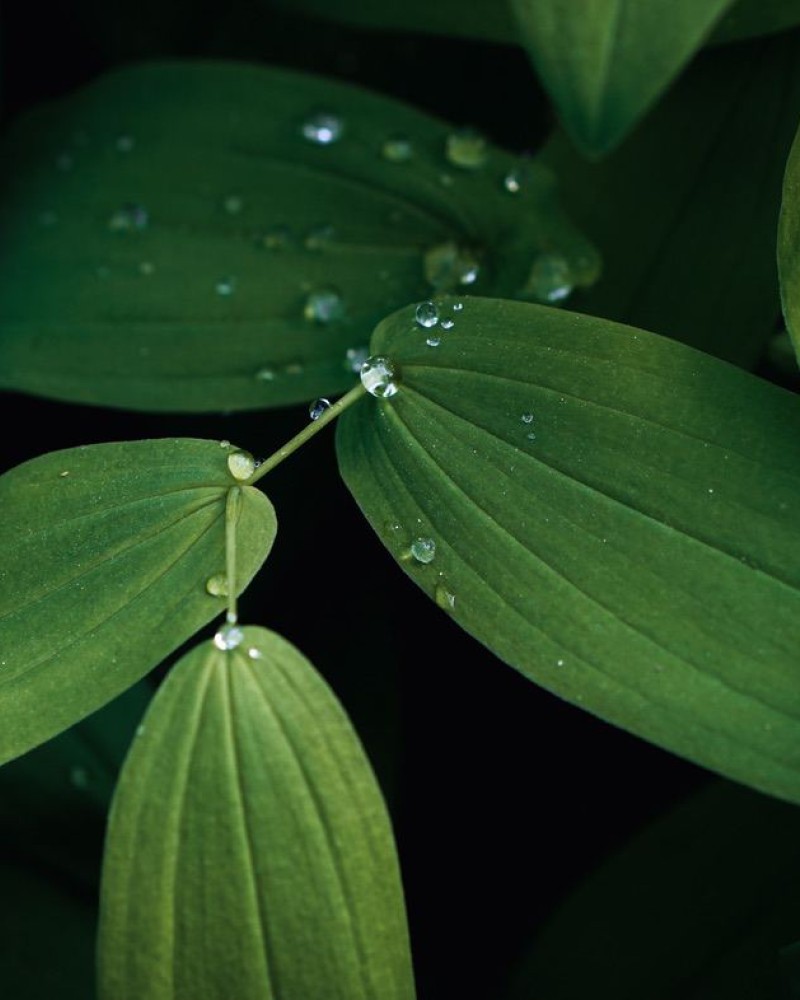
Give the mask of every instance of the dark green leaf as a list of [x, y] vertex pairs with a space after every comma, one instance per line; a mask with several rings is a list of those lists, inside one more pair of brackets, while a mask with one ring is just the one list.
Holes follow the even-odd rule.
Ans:
[[793, 341], [796, 353], [800, 359], [800, 132], [799, 130], [791, 149], [785, 172], [778, 236], [778, 260], [781, 294], [784, 315], [788, 332]]
[[[0, 555], [0, 762], [17, 756], [84, 717], [134, 683], [177, 646], [224, 609], [225, 598], [208, 594], [205, 581], [225, 568], [225, 511], [227, 491], [236, 484], [226, 465], [229, 450], [212, 441], [176, 439], [97, 445], [51, 453], [29, 461], [0, 477], [0, 500], [4, 521]], [[243, 485], [237, 534], [239, 590], [243, 590], [269, 552], [277, 528], [271, 503], [257, 489]]]
[[374, 528], [409, 575], [466, 629], [512, 665], [553, 692], [634, 733], [738, 780], [800, 801], [800, 687], [797, 683], [797, 650], [800, 643], [800, 532], [800, 409], [793, 395], [673, 341], [598, 319], [504, 300], [467, 299], [460, 312], [449, 298], [440, 304], [440, 315], [456, 320], [437, 348], [428, 347], [409, 307], [384, 321], [373, 334], [372, 351], [395, 359], [401, 370], [401, 390], [392, 399], [362, 403], [343, 415], [337, 436], [342, 474]]
[[[550, 173], [531, 166], [515, 196], [501, 182], [516, 163], [510, 155], [487, 146], [484, 168], [455, 166], [445, 155], [448, 126], [400, 103], [334, 81], [277, 70], [222, 63], [151, 64], [115, 72], [67, 100], [27, 116], [10, 131], [1, 150], [4, 194], [0, 224], [4, 235], [0, 281], [0, 385], [64, 399], [149, 410], [243, 409], [287, 404], [342, 390], [353, 380], [354, 363], [346, 352], [364, 346], [375, 323], [389, 311], [430, 292], [425, 256], [435, 248], [461, 248], [460, 266], [473, 253], [482, 265], [474, 288], [510, 298], [521, 292], [537, 254], [555, 249], [570, 258], [576, 284], [591, 283], [599, 269], [593, 253], [556, 208]], [[341, 138], [327, 143], [311, 142], [301, 134], [321, 111], [341, 121]], [[437, 280], [458, 284], [457, 266], [442, 259]]]
[[782, 31], [800, 24], [800, 2], [796, 0], [738, 0], [720, 21], [710, 39], [711, 43], [725, 43]]
[[508, 1000], [569, 1000], [586, 996], [611, 997], [617, 1000], [744, 1000], [779, 998], [777, 952], [797, 931], [797, 901], [800, 890], [800, 813], [797, 809], [729, 784], [712, 785], [652, 825], [597, 871], [569, 897], [539, 935], [514, 980]]
[[210, 642], [196, 648], [177, 665], [154, 701], [124, 769], [112, 811], [102, 887], [100, 945], [100, 994], [108, 1000], [189, 998], [201, 1000], [408, 1000], [414, 995], [401, 886], [390, 828], [377, 785], [358, 741], [338, 702], [304, 656], [280, 637], [261, 628], [246, 628], [241, 646], [225, 653]]
[[572, 0], [510, 0], [520, 22], [521, 36], [569, 134], [589, 154], [603, 154], [619, 142], [666, 88], [700, 46], [718, 18], [732, 4], [730, 0], [596, 0], [577, 7]]
[[780, 312], [774, 250], [783, 166], [800, 114], [800, 36], [794, 34], [704, 54], [658, 107], [620, 148], [600, 164], [589, 164], [575, 152], [565, 134], [556, 135], [542, 157], [557, 172], [566, 204], [603, 253], [604, 267], [601, 279], [578, 303], [579, 309], [668, 335], [736, 363], [751, 367], [757, 360]]
[[91, 1000], [94, 996], [94, 949], [96, 925], [95, 907], [56, 882], [44, 872], [36, 872], [6, 858], [0, 864], [0, 996], [9, 1000]]

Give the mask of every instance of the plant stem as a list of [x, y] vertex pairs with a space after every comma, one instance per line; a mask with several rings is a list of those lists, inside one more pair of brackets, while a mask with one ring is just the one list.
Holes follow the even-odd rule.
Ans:
[[233, 486], [227, 491], [225, 518], [226, 577], [228, 598], [227, 615], [228, 624], [235, 624], [237, 620], [237, 591], [236, 568], [236, 528], [240, 511], [241, 489], [237, 486]]
[[356, 386], [330, 406], [317, 420], [313, 421], [261, 464], [247, 484], [255, 483], [310, 439], [329, 423], [336, 419], [342, 412], [367, 393], [360, 381]]

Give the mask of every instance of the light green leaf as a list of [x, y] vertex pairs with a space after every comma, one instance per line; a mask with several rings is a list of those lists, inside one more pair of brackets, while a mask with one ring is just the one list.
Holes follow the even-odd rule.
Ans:
[[700, 46], [722, 12], [730, 6], [731, 0], [598, 0], [590, 0], [577, 8], [571, 0], [511, 0], [526, 46], [568, 132], [583, 150], [595, 156], [611, 150], [645, 113]]
[[407, 308], [377, 327], [371, 349], [396, 361], [403, 382], [393, 398], [359, 404], [342, 416], [337, 439], [341, 472], [369, 520], [406, 572], [463, 627], [518, 670], [566, 699], [648, 740], [748, 784], [800, 802], [800, 686], [797, 682], [797, 650], [800, 645], [800, 409], [793, 395], [670, 340], [591, 317], [507, 301], [467, 299], [460, 312], [448, 298], [440, 303], [440, 317], [456, 321], [434, 349]]
[[797, 900], [800, 889], [800, 811], [736, 786], [718, 783], [697, 794], [655, 822], [597, 870], [564, 902], [540, 933], [515, 976], [508, 1000], [570, 1000], [584, 996], [612, 997], [617, 1000], [747, 1000], [779, 996], [776, 961], [779, 949], [797, 932]]
[[720, 21], [710, 39], [711, 43], [725, 43], [779, 32], [800, 24], [800, 2], [796, 0], [738, 0]]
[[797, 355], [800, 360], [800, 130], [793, 143], [786, 166], [778, 233], [778, 261], [782, 306], [788, 332], [793, 342]]
[[[557, 249], [572, 261], [576, 284], [591, 283], [599, 269], [594, 253], [556, 208], [551, 174], [531, 165], [517, 194], [508, 193], [501, 180], [516, 166], [512, 156], [492, 147], [456, 152], [456, 158], [485, 159], [483, 167], [458, 166], [445, 155], [450, 127], [396, 101], [329, 80], [282, 70], [208, 62], [145, 65], [117, 71], [64, 101], [30, 114], [9, 131], [0, 153], [4, 199], [0, 211], [4, 251], [0, 273], [0, 386], [71, 400], [148, 410], [245, 409], [289, 404], [342, 390], [350, 384], [358, 364], [347, 353], [364, 346], [375, 323], [389, 311], [430, 293], [432, 276], [444, 287], [475, 276], [468, 261], [480, 263], [474, 288], [514, 298], [525, 286], [536, 254]], [[303, 130], [327, 140], [316, 142], [304, 137]]]
[[[19, 755], [81, 719], [130, 686], [225, 607], [225, 598], [208, 594], [205, 581], [225, 568], [225, 509], [228, 490], [237, 484], [226, 467], [229, 450], [212, 441], [174, 439], [95, 445], [51, 453], [25, 463], [0, 477], [0, 501], [4, 528], [0, 543], [0, 763]], [[276, 529], [275, 512], [263, 493], [242, 484], [237, 535], [239, 592], [244, 589], [270, 550]]]
[[780, 310], [774, 251], [783, 167], [800, 115], [800, 37], [794, 34], [703, 54], [646, 120], [605, 160], [593, 165], [580, 156], [563, 133], [556, 134], [543, 152], [543, 160], [558, 174], [563, 200], [603, 254], [603, 273], [596, 285], [575, 302], [578, 309], [668, 335], [747, 368], [757, 363]]
[[209, 642], [195, 648], [177, 665], [154, 700], [124, 768], [112, 810], [103, 875], [99, 953], [100, 997], [109, 1000], [172, 1000], [177, 997], [212, 1000], [410, 1000], [414, 994], [401, 887], [390, 828], [379, 791], [359, 743], [338, 702], [307, 660], [277, 634], [248, 626], [240, 646], [226, 652]]

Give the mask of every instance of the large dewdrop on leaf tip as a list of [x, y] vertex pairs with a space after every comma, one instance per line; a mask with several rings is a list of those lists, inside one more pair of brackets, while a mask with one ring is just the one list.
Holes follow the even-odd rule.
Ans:
[[[532, 160], [520, 191], [512, 196], [499, 180], [513, 169], [517, 159], [477, 137], [395, 101], [339, 82], [279, 69], [212, 62], [137, 65], [113, 72], [58, 103], [21, 117], [9, 130], [0, 147], [2, 259], [0, 270], [0, 386], [62, 399], [156, 411], [227, 411], [281, 406], [331, 396], [352, 386], [352, 370], [342, 362], [349, 348], [367, 343], [376, 323], [393, 310], [436, 293], [468, 288], [472, 294], [522, 295], [535, 257], [550, 247], [571, 261], [578, 285], [592, 281], [598, 269], [580, 270], [579, 259], [597, 260], [594, 250], [559, 210], [551, 175]], [[120, 125], [133, 144], [119, 148]]]

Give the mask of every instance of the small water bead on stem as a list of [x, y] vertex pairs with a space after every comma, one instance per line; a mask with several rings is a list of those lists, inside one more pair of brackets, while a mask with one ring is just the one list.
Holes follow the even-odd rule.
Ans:
[[477, 170], [484, 166], [488, 157], [488, 147], [485, 137], [475, 129], [469, 128], [463, 128], [452, 132], [447, 136], [445, 144], [445, 155], [448, 162], [453, 165], [465, 170]]
[[238, 450], [230, 453], [227, 459], [227, 463], [230, 474], [238, 481], [246, 481], [252, 476], [256, 468], [256, 463], [253, 455], [246, 451], [242, 450]]
[[309, 407], [309, 416], [312, 421], [318, 420], [331, 406], [331, 402], [326, 398], [320, 397], [312, 402]]
[[417, 537], [411, 544], [410, 549], [410, 553], [413, 559], [422, 564], [429, 564], [434, 560], [436, 552], [436, 545], [435, 540], [429, 537]]
[[343, 300], [341, 294], [335, 287], [324, 287], [310, 292], [305, 301], [303, 309], [303, 315], [306, 320], [324, 325], [343, 319], [345, 313]]
[[415, 312], [415, 320], [418, 326], [428, 329], [435, 327], [439, 320], [439, 312], [435, 303], [431, 301], [426, 301], [417, 305]]
[[341, 139], [344, 131], [344, 122], [340, 116], [329, 110], [319, 110], [310, 114], [303, 122], [301, 126], [301, 135], [310, 143], [321, 146], [327, 146], [337, 142]]
[[372, 395], [378, 398], [390, 398], [398, 392], [399, 386], [398, 369], [388, 357], [375, 355], [368, 358], [361, 367], [360, 376], [363, 387]]

